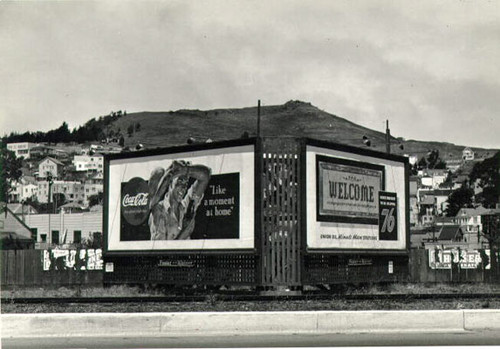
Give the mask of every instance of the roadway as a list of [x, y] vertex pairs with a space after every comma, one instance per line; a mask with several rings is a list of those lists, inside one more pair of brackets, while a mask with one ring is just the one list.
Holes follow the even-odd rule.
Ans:
[[247, 335], [243, 334], [224, 336], [160, 336], [132, 337], [123, 336], [109, 337], [102, 336], [98, 337], [21, 338], [2, 339], [2, 348], [24, 349], [33, 348], [171, 348], [233, 348], [244, 347], [248, 348], [269, 347], [347, 347], [414, 346], [492, 346], [500, 349], [500, 332], [496, 330], [478, 330], [475, 331], [437, 332], [423, 333], [419, 332], [409, 333], [367, 333], [315, 334], [279, 334]]

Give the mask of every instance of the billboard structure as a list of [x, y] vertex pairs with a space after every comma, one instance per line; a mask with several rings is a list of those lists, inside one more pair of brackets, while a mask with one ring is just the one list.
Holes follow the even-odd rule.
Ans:
[[308, 140], [305, 147], [306, 204], [306, 250], [319, 252], [344, 250], [353, 251], [371, 251], [375, 250], [390, 251], [406, 251], [408, 247], [408, 216], [407, 159], [403, 157], [373, 152], [345, 146], [334, 145], [324, 142]]
[[111, 155], [106, 158], [106, 214], [104, 223], [106, 240], [106, 251], [172, 251], [237, 250], [254, 248], [255, 190], [255, 143], [248, 141], [222, 143], [215, 145], [205, 144], [201, 146], [181, 147], [146, 152]]

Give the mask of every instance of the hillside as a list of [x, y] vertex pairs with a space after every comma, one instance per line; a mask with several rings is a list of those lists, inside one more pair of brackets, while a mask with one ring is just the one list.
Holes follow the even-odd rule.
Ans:
[[[256, 136], [257, 120], [257, 106], [239, 109], [218, 109], [205, 111], [197, 110], [183, 110], [163, 112], [150, 112], [130, 113], [112, 122], [105, 131], [121, 132], [125, 138], [125, 146], [134, 147], [140, 143], [146, 148], [166, 147], [186, 144], [188, 138], [192, 137], [200, 141], [204, 141], [209, 138], [216, 141], [240, 138], [245, 131], [252, 136]], [[363, 142], [363, 136], [368, 137], [371, 141], [370, 149], [377, 151], [386, 152], [384, 132], [375, 131], [356, 124], [338, 116], [325, 112], [308, 103], [297, 101], [290, 101], [282, 105], [261, 107], [261, 136], [282, 136], [307, 137], [360, 147], [367, 147]], [[398, 154], [414, 154], [422, 156], [431, 149], [438, 149], [443, 160], [460, 158], [465, 145], [455, 145], [450, 143], [409, 140], [400, 140], [393, 137], [392, 141], [391, 152]], [[473, 148], [480, 157], [491, 157], [496, 150]], [[130, 136], [126, 134], [129, 127], [140, 123], [140, 128]], [[403, 144], [404, 149], [400, 149], [399, 144]]]

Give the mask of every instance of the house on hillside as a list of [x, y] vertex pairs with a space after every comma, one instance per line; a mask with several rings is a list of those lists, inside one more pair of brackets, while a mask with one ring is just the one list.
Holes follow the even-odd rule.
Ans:
[[410, 226], [414, 226], [418, 223], [419, 211], [417, 194], [418, 192], [418, 178], [415, 176], [411, 176], [409, 180], [409, 204], [410, 222]]
[[432, 194], [432, 190], [419, 190], [417, 195], [418, 203], [418, 211], [421, 225], [427, 226], [433, 224], [435, 220], [437, 212], [436, 207], [436, 202], [435, 198]]
[[474, 160], [475, 156], [475, 154], [473, 150], [469, 147], [467, 147], [463, 150], [462, 155], [462, 159], [465, 161], [470, 161]]
[[30, 150], [31, 159], [32, 158], [37, 159], [41, 159], [46, 157], [49, 156], [50, 151], [50, 147], [47, 146], [42, 144], [38, 144]]
[[89, 173], [102, 173], [104, 169], [104, 159], [103, 155], [99, 154], [95, 154], [93, 155], [78, 155], [74, 156], [73, 163], [75, 167], [76, 171], [83, 171]]
[[75, 202], [70, 202], [63, 205], [58, 208], [58, 212], [64, 213], [66, 214], [77, 213], [81, 213], [85, 211], [86, 207], [82, 204]]
[[421, 185], [424, 187], [428, 187], [436, 189], [437, 188], [443, 183], [444, 183], [446, 179], [448, 174], [448, 170], [442, 169], [426, 169], [422, 171], [421, 180]]
[[455, 224], [455, 225], [442, 225], [439, 231], [437, 240], [441, 244], [460, 242], [464, 241], [464, 234], [461, 227], [460, 226]]
[[0, 203], [0, 249], [6, 250], [15, 249], [34, 249], [34, 243], [33, 234], [30, 228], [15, 214], [9, 209], [5, 203]]
[[28, 180], [29, 177], [24, 176], [17, 182], [13, 183], [13, 190], [9, 194], [9, 202], [21, 202], [25, 200], [32, 199], [36, 199], [38, 192], [38, 186], [35, 180]]
[[[56, 194], [60, 194], [64, 195], [64, 203], [69, 202], [85, 202], [85, 185], [77, 181], [53, 181], [51, 187], [51, 202], [54, 202], [54, 198]], [[46, 181], [39, 181], [38, 184], [38, 201], [41, 203], [47, 203], [49, 200], [49, 188], [50, 184]]]
[[455, 223], [461, 226], [464, 233], [464, 240], [469, 243], [473, 243], [477, 245], [477, 248], [483, 248], [487, 245], [487, 241], [481, 234], [482, 230], [481, 215], [486, 214], [491, 211], [490, 210], [480, 206], [476, 208], [463, 208], [456, 214], [455, 219]]
[[26, 142], [21, 142], [17, 143], [9, 143], [6, 145], [7, 149], [14, 152], [17, 159], [18, 158], [22, 157], [25, 159], [29, 159], [30, 157], [31, 149], [37, 146], [37, 144], [36, 143]]
[[38, 178], [47, 178], [49, 174], [55, 179], [61, 177], [64, 169], [64, 164], [58, 160], [51, 157], [46, 157], [46, 158], [39, 162], [38, 169]]
[[432, 195], [433, 195], [435, 199], [436, 209], [438, 215], [443, 215], [446, 211], [448, 207], [448, 199], [451, 194], [454, 191], [450, 189], [437, 189], [433, 191]]
[[7, 206], [10, 211], [17, 216], [22, 218], [23, 216], [33, 214], [38, 214], [38, 211], [32, 206], [28, 204], [18, 203], [8, 203]]
[[448, 159], [446, 160], [445, 161], [447, 170], [448, 170], [453, 173], [454, 173], [462, 166], [463, 160], [461, 159]]

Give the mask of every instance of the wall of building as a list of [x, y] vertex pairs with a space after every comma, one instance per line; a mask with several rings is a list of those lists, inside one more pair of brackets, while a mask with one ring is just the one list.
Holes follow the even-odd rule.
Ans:
[[[81, 231], [81, 235], [82, 239], [91, 237], [94, 232], [102, 232], [102, 213], [98, 212], [85, 212], [83, 213], [67, 214], [63, 213], [55, 214], [38, 214], [25, 216], [25, 224], [31, 228], [37, 231], [36, 242], [42, 242], [41, 235], [45, 233], [47, 242], [52, 242], [52, 233], [58, 230], [60, 239], [59, 243], [70, 243], [74, 242], [75, 231]], [[63, 241], [64, 234], [66, 234], [66, 240]]]

